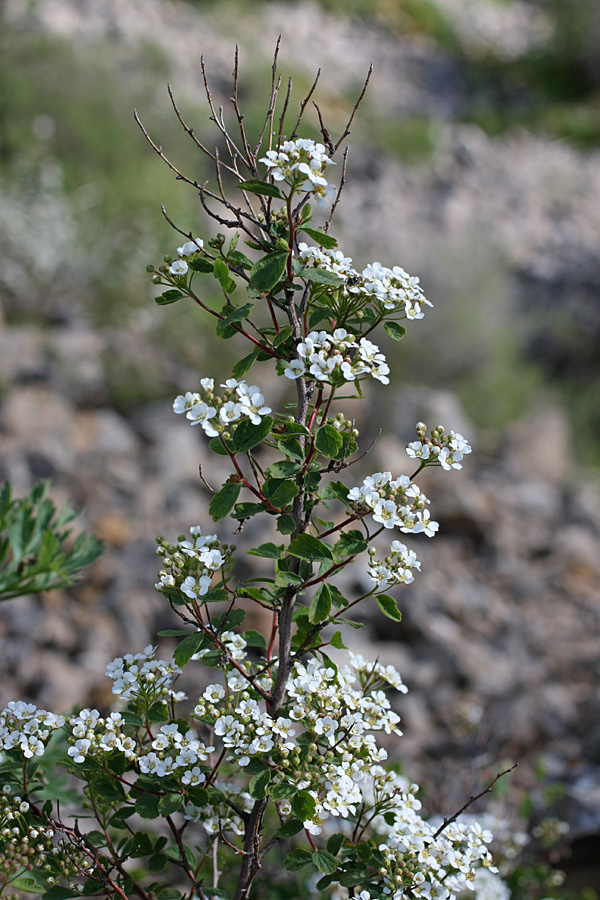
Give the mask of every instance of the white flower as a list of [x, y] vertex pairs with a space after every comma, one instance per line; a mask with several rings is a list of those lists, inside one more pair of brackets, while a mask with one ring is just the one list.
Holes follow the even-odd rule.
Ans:
[[261, 417], [266, 416], [271, 412], [271, 408], [264, 406], [264, 398], [262, 394], [256, 391], [252, 393], [244, 394], [241, 398], [241, 413], [248, 416], [253, 425], [259, 425], [261, 421]]
[[188, 256], [192, 254], [198, 250], [203, 247], [203, 241], [200, 239], [196, 239], [192, 241], [185, 242], [182, 247], [178, 247], [177, 250], [180, 257]]
[[289, 363], [287, 368], [284, 370], [284, 374], [287, 378], [292, 379], [296, 379], [304, 375], [305, 371], [305, 367], [301, 360], [293, 359]]
[[181, 276], [185, 275], [188, 271], [188, 263], [181, 259], [173, 261], [169, 268], [169, 273], [177, 276]]

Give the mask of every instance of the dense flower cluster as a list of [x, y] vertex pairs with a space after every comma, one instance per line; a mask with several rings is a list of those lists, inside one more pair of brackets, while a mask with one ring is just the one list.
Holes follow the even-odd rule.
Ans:
[[339, 327], [331, 335], [324, 331], [312, 331], [297, 347], [298, 359], [292, 360], [284, 371], [285, 376], [291, 379], [296, 379], [306, 374], [322, 382], [339, 382], [361, 380], [370, 376], [385, 384], [389, 384], [389, 371], [384, 354], [380, 352], [378, 346], [363, 337], [357, 342], [354, 335]]
[[12, 701], [0, 713], [0, 750], [20, 750], [25, 758], [29, 759], [35, 756], [42, 756], [51, 733], [64, 725], [64, 718], [42, 709], [39, 709], [33, 704], [22, 701]]
[[173, 404], [173, 411], [178, 414], [185, 413], [192, 425], [200, 425], [209, 438], [215, 437], [228, 431], [231, 426], [245, 418], [249, 419], [253, 425], [259, 425], [263, 417], [268, 415], [272, 410], [264, 405], [264, 398], [258, 386], [249, 386], [244, 380], [228, 379], [221, 387], [226, 388], [222, 397], [214, 396], [214, 379], [204, 378], [200, 382], [202, 393], [192, 392], [177, 396]]
[[433, 306], [425, 295], [417, 277], [409, 275], [403, 268], [396, 266], [390, 269], [377, 262], [371, 263], [360, 272], [352, 267], [352, 259], [343, 255], [340, 250], [328, 250], [301, 243], [297, 246], [300, 260], [306, 264], [312, 262], [316, 268], [331, 272], [344, 279], [342, 290], [359, 298], [375, 304], [382, 310], [403, 314], [406, 319], [421, 319], [424, 315], [423, 306]]
[[176, 544], [171, 544], [163, 539], [158, 539], [157, 554], [162, 557], [163, 567], [159, 573], [159, 581], [154, 585], [157, 591], [164, 593], [172, 589], [177, 589], [190, 599], [196, 599], [208, 593], [215, 573], [221, 569], [227, 559], [221, 544], [216, 535], [202, 535], [200, 526], [191, 526], [190, 531], [191, 540], [180, 538]]
[[464, 456], [470, 454], [472, 448], [460, 433], [452, 431], [445, 435], [443, 426], [439, 426], [431, 431], [431, 435], [426, 437], [427, 426], [420, 422], [415, 426], [419, 440], [409, 443], [406, 448], [408, 456], [429, 464], [437, 463], [446, 470], [463, 468], [461, 462]]
[[266, 165], [273, 180], [280, 182], [284, 181], [294, 189], [314, 194], [318, 206], [325, 207], [330, 203], [336, 192], [335, 188], [327, 183], [323, 173], [327, 166], [333, 164], [326, 154], [326, 149], [323, 144], [317, 143], [310, 139], [299, 138], [293, 141], [286, 141], [281, 144], [278, 150], [269, 150], [259, 161]]
[[[106, 666], [106, 675], [113, 680], [113, 693], [119, 695], [125, 700], [132, 700], [139, 697], [155, 699], [172, 696], [176, 699], [182, 699], [182, 695], [172, 693], [171, 688], [173, 676], [181, 673], [181, 669], [172, 663], [155, 658], [155, 648], [151, 645], [147, 645], [143, 652], [135, 654], [127, 654], [123, 657], [118, 657]], [[86, 725], [90, 724], [87, 717], [84, 722], [80, 723]]]
[[373, 547], [368, 550], [371, 557], [367, 572], [369, 576], [376, 584], [378, 589], [382, 589], [399, 584], [411, 584], [414, 580], [412, 569], [420, 570], [420, 564], [414, 551], [410, 550], [402, 543], [398, 541], [392, 541], [389, 555], [382, 561], [374, 560], [376, 551]]
[[358, 512], [365, 513], [370, 512], [374, 521], [389, 529], [397, 527], [403, 532], [416, 534], [422, 532], [431, 538], [437, 531], [440, 524], [430, 519], [430, 514], [426, 506], [429, 502], [418, 486], [413, 483], [408, 476], [402, 475], [393, 481], [390, 471], [374, 474], [364, 479], [362, 486], [352, 488], [348, 494], [348, 500]]

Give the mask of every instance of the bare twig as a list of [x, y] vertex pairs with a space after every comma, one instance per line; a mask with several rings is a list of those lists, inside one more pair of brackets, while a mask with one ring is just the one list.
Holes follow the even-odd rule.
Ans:
[[316, 110], [318, 115], [321, 133], [324, 143], [328, 150], [331, 156], [335, 153], [335, 148], [332, 142], [328, 131], [325, 126], [320, 108], [319, 107], [316, 102], [313, 101], [313, 105]]
[[342, 171], [340, 182], [332, 208], [324, 227], [324, 232], [327, 233], [330, 227], [340, 200], [341, 194], [345, 184], [346, 176], [347, 159], [349, 151], [349, 147], [346, 147], [343, 154]]
[[342, 134], [334, 147], [334, 152], [336, 152], [347, 136], [351, 133], [350, 130], [351, 126], [357, 111], [365, 95], [373, 70], [373, 66], [371, 63], [368, 72], [360, 94], [354, 106], [349, 119]]
[[244, 117], [241, 112], [238, 99], [239, 50], [239, 47], [236, 43], [234, 59], [233, 86], [233, 97], [231, 99], [237, 118], [242, 142], [244, 149], [246, 163], [251, 173], [255, 174], [256, 170], [255, 157], [251, 150], [247, 140], [244, 124]]
[[503, 771], [498, 773], [486, 788], [476, 795], [471, 797], [458, 811], [448, 818], [443, 820], [442, 824], [433, 835], [433, 840], [437, 839], [440, 834], [476, 801], [485, 795], [491, 792], [496, 783], [504, 776], [508, 774], [518, 767], [518, 763], [515, 764]]
[[290, 140], [292, 140], [296, 137], [305, 109], [309, 102], [316, 88], [321, 75], [321, 71], [320, 67], [317, 71], [314, 81], [308, 93], [304, 99], [300, 104], [300, 109], [298, 117], [294, 127], [290, 135]]

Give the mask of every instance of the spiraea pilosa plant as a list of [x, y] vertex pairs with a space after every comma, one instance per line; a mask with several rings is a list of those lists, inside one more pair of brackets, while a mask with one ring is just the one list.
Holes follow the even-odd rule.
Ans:
[[[418, 422], [416, 439], [406, 449], [410, 474], [381, 472], [353, 480], [351, 465], [366, 452], [354, 423], [336, 409], [337, 400], [360, 399], [367, 378], [388, 386], [389, 365], [373, 338], [379, 327], [397, 341], [429, 305], [418, 280], [399, 267], [373, 262], [360, 269], [338, 247], [330, 228], [345, 180], [347, 150], [334, 160], [349, 133], [362, 93], [339, 139], [333, 140], [316, 106], [321, 142], [301, 136], [317, 81], [293, 114], [289, 88], [282, 91], [275, 58], [268, 110], [258, 138], [247, 134], [238, 102], [236, 54], [232, 103], [235, 132], [230, 130], [205, 81], [207, 102], [227, 157], [211, 152], [188, 125], [173, 98], [176, 118], [216, 168], [214, 184], [199, 184], [179, 171], [145, 135], [176, 175], [196, 189], [205, 212], [230, 235], [203, 236], [179, 229], [178, 252], [150, 271], [153, 282], [166, 288], [156, 301], [163, 305], [192, 300], [214, 318], [217, 337], [247, 344], [232, 373], [207, 373], [174, 401], [174, 411], [200, 427], [210, 449], [230, 465], [230, 475], [213, 493], [208, 513], [223, 536], [239, 531], [251, 520], [252, 533], [273, 538], [249, 550], [266, 561], [259, 576], [240, 578], [234, 546], [201, 523], [173, 541], [158, 539], [160, 570], [156, 586], [180, 622], [173, 661], [158, 659], [152, 646], [112, 661], [107, 669], [117, 699], [114, 711], [84, 709], [64, 718], [19, 700], [0, 713], [1, 774], [4, 786], [0, 840], [2, 893], [26, 889], [56, 900], [78, 895], [170, 900], [263, 897], [451, 898], [494, 876], [489, 832], [455, 813], [436, 823], [422, 817], [417, 785], [385, 767], [386, 751], [377, 744], [377, 733], [400, 734], [387, 692], [407, 691], [396, 669], [352, 653], [330, 660], [330, 647], [345, 651], [341, 630], [352, 607], [370, 601], [396, 623], [402, 618], [391, 589], [411, 583], [420, 566], [417, 556], [397, 535], [433, 537], [438, 528], [416, 479], [425, 466], [458, 469], [471, 448], [460, 434]], [[294, 400], [278, 413], [252, 370], [279, 375]], [[347, 597], [335, 580], [350, 566], [363, 566], [370, 588], [362, 596]], [[200, 667], [211, 667], [210, 684], [188, 698], [175, 683], [185, 665], [205, 686]], [[249, 601], [267, 612], [267, 633], [242, 629]], [[79, 780], [81, 808], [73, 807], [74, 789], [54, 777], [57, 764]], [[218, 280], [223, 300], [216, 306], [205, 300], [206, 277]], [[320, 228], [313, 221], [313, 204], [327, 212]], [[385, 536], [390, 550], [375, 548]]]

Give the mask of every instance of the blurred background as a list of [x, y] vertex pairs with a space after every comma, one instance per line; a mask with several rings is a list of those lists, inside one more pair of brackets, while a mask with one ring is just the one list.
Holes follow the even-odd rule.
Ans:
[[[42, 477], [52, 477], [55, 497], [84, 508], [83, 522], [106, 540], [109, 551], [77, 589], [4, 603], [0, 625], [0, 702], [19, 696], [64, 712], [74, 703], [107, 703], [104, 663], [119, 653], [140, 649], [173, 621], [155, 591], [154, 536], [173, 537], [204, 518], [209, 495], [196, 475], [199, 461], [216, 482], [220, 471], [196, 432], [169, 418], [173, 394], [194, 389], [200, 376], [226, 377], [241, 348], [216, 345], [206, 322], [189, 306], [157, 307], [145, 266], [173, 252], [179, 240], [160, 213], [161, 203], [182, 229], [206, 238], [213, 232], [192, 189], [177, 181], [148, 145], [132, 117], [135, 106], [149, 132], [181, 170], [201, 183], [212, 174], [174, 117], [165, 85], [170, 82], [187, 120], [209, 147], [218, 142], [205, 104], [200, 55], [205, 56], [211, 88], [228, 113], [234, 45], [240, 44], [240, 96], [250, 134], [264, 119], [275, 40], [282, 34], [280, 68], [298, 104], [322, 68], [316, 98], [332, 136], [342, 130], [372, 61], [375, 74], [351, 132], [347, 183], [334, 232], [358, 268], [376, 259], [418, 275], [434, 307], [400, 344], [385, 344], [394, 379], [385, 396], [373, 393], [360, 426], [369, 442], [382, 425], [386, 432], [369, 456], [368, 469], [406, 470], [402, 448], [418, 418], [471, 436], [475, 452], [461, 473], [432, 472], [424, 483], [441, 536], [417, 546], [424, 574], [398, 598], [405, 618], [398, 627], [365, 611], [366, 628], [349, 636], [350, 645], [397, 666], [411, 690], [399, 707], [406, 735], [393, 752], [413, 778], [428, 778], [432, 804], [448, 812], [509, 760], [522, 763], [500, 801], [531, 823], [554, 814], [571, 827], [553, 851], [574, 889], [599, 887], [600, 846], [600, 412], [600, 6], [596, 0], [218, 0], [0, 0], [0, 478], [10, 478], [18, 495]], [[262, 380], [255, 374], [269, 402], [279, 400], [284, 386]], [[304, 135], [319, 137], [316, 116], [310, 115]], [[540, 882], [529, 896], [550, 896], [552, 887]], [[363, 576], [355, 572], [344, 587], [358, 590]]]

